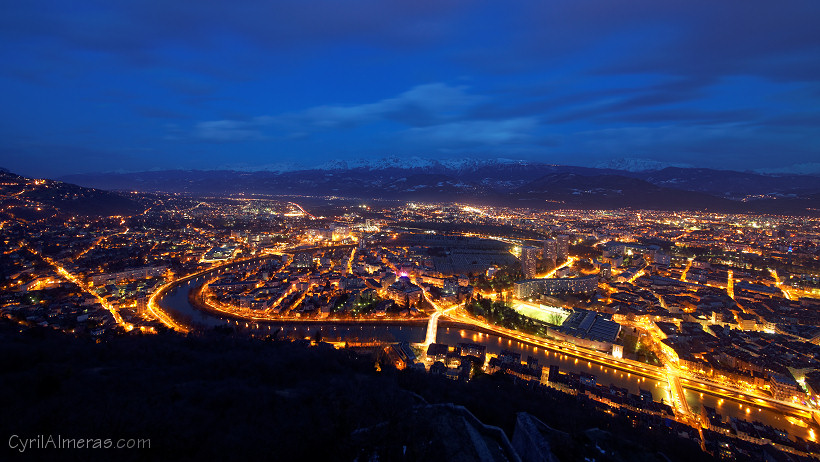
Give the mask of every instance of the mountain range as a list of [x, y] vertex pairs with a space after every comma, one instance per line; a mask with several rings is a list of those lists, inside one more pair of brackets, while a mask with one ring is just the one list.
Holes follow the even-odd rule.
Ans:
[[63, 176], [61, 180], [89, 187], [112, 190], [135, 190], [147, 192], [172, 192], [199, 195], [244, 193], [249, 194], [330, 196], [370, 199], [449, 201], [546, 208], [618, 208], [625, 207], [674, 210], [708, 210], [724, 212], [742, 212], [815, 214], [820, 207], [820, 177], [808, 175], [778, 175], [651, 164], [651, 169], [636, 168], [636, 162], [614, 163], [628, 169], [566, 166], [505, 159], [484, 160], [470, 159], [443, 160], [393, 157], [374, 161], [340, 161], [300, 169], [271, 171], [199, 170], [174, 170], [128, 173], [98, 173]]

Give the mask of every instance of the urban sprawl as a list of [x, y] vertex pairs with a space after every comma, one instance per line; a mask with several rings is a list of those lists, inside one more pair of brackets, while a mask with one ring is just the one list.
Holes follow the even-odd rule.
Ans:
[[[737, 215], [639, 210], [600, 211], [578, 210], [545, 211], [460, 204], [372, 202], [339, 198], [201, 197], [155, 194], [138, 215], [98, 218], [66, 217], [33, 200], [6, 206], [2, 230], [0, 313], [26, 330], [40, 325], [74, 335], [104, 339], [121, 335], [149, 335], [170, 329], [185, 332], [202, 329], [201, 316], [254, 336], [277, 336], [342, 348], [374, 350], [393, 365], [464, 381], [484, 372], [510, 374], [524, 386], [546, 387], [592, 401], [603, 410], [628, 416], [637, 425], [665, 425], [711, 452], [728, 454], [755, 445], [770, 445], [799, 457], [818, 454], [815, 431], [820, 426], [820, 220], [805, 217]], [[169, 308], [164, 299], [182, 288], [189, 289], [186, 300], [199, 316]], [[50, 187], [47, 180], [33, 180], [4, 187], [24, 191]], [[415, 341], [398, 341], [389, 334], [394, 328], [415, 329]]]

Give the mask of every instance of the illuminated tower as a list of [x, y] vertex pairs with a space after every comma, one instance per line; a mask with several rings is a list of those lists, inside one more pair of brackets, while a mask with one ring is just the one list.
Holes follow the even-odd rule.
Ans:
[[535, 277], [536, 271], [536, 262], [539, 249], [537, 247], [529, 246], [524, 246], [522, 249], [520, 259], [525, 280], [526, 279], [531, 279]]
[[566, 260], [569, 255], [569, 235], [556, 235], [557, 251], [557, 255], [559, 260]]
[[553, 239], [542, 240], [543, 248], [543, 253], [544, 259], [547, 263], [549, 268], [555, 268], [558, 254], [557, 251], [557, 242]]

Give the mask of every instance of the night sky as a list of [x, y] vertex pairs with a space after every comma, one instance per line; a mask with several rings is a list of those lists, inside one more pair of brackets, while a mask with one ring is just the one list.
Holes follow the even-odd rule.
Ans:
[[820, 0], [687, 0], [683, 1], [635, 0], [500, 1], [268, 0], [261, 1], [183, 0], [26, 0], [4, 3], [0, 17], [0, 84], [2, 88], [0, 166], [35, 177], [84, 172], [166, 169], [271, 169], [284, 164], [310, 166], [337, 160], [407, 156], [430, 158], [498, 157], [577, 165], [595, 165], [610, 158], [641, 158], [688, 165], [740, 170], [820, 167]]

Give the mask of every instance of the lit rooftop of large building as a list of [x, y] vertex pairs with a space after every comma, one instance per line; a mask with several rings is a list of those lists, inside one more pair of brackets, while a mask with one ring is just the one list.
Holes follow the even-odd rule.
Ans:
[[611, 320], [611, 315], [604, 314], [582, 309], [576, 309], [564, 322], [560, 328], [561, 331], [577, 337], [606, 342], [614, 342], [619, 334], [621, 327], [619, 324]]

